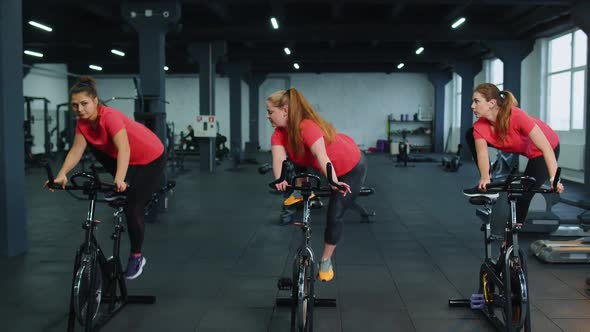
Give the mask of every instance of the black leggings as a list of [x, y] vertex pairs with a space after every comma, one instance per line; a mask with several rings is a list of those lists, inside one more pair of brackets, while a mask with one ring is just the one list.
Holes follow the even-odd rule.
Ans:
[[[166, 161], [164, 153], [160, 157], [145, 165], [129, 165], [126, 177], [126, 182], [130, 185], [126, 191], [127, 195], [127, 204], [125, 211], [131, 248], [131, 253], [141, 253], [142, 246], [144, 238], [144, 208], [154, 192], [158, 190], [160, 185]], [[114, 177], [116, 173], [117, 161], [108, 155], [92, 147], [91, 151], [96, 158], [110, 174]]]
[[367, 173], [367, 165], [366, 158], [361, 151], [361, 158], [355, 167], [347, 173], [338, 178], [339, 181], [347, 183], [350, 187], [352, 193], [343, 196], [340, 192], [335, 191], [331, 193], [329, 203], [327, 214], [327, 223], [324, 235], [324, 241], [328, 244], [335, 245], [339, 242], [342, 232], [343, 216], [347, 209], [354, 206], [355, 199], [357, 198], [364, 183]]
[[[524, 176], [530, 176], [535, 178], [536, 182], [533, 189], [537, 189], [543, 185], [549, 178], [547, 167], [543, 156], [539, 156], [528, 160], [528, 162], [524, 172]], [[525, 221], [531, 201], [535, 193], [527, 193], [518, 200], [516, 205], [517, 217], [517, 222], [522, 223]], [[466, 141], [472, 154], [474, 160], [477, 166], [477, 157], [475, 145], [475, 140], [473, 136], [473, 128], [470, 128], [466, 133]], [[560, 148], [559, 143], [554, 149], [556, 160], [559, 158]], [[495, 147], [488, 143], [488, 146]]]

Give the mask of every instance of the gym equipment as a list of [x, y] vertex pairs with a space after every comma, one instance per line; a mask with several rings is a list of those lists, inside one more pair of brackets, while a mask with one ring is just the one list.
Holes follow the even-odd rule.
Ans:
[[[23, 126], [25, 141], [25, 155], [26, 161], [29, 166], [34, 165], [42, 166], [46, 158], [51, 158], [53, 145], [51, 139], [49, 125], [52, 121], [49, 111], [48, 106], [50, 102], [46, 97], [40, 97], [24, 96], [25, 110], [25, 117]], [[43, 110], [44, 148], [44, 157], [38, 160], [32, 150], [33, 145], [34, 147], [34, 136], [32, 133], [32, 126], [35, 122], [35, 118], [32, 114], [32, 102], [39, 100], [43, 102]]]
[[158, 211], [162, 210], [166, 210], [168, 207], [168, 198], [167, 194], [170, 192], [173, 192], [173, 190], [176, 185], [176, 181], [167, 181], [166, 185], [156, 192], [152, 194], [151, 198], [146, 205], [144, 209], [145, 222], [153, 222], [155, 219]]
[[[563, 241], [545, 240], [538, 240], [533, 242], [530, 247], [532, 253], [540, 260], [550, 263], [590, 263], [590, 232], [588, 236], [579, 238], [574, 240]], [[562, 197], [560, 200], [563, 203], [584, 209], [585, 211], [577, 215], [578, 227], [585, 232], [590, 231], [590, 201], [569, 200]]]
[[407, 135], [410, 131], [404, 130], [400, 133], [402, 134], [402, 139], [403, 140], [398, 143], [398, 149], [397, 162], [395, 166], [396, 167], [415, 167], [415, 165], [408, 165], [410, 149], [410, 145], [408, 141], [407, 140]]
[[[81, 172], [73, 174], [70, 178], [70, 184], [66, 185], [66, 190], [80, 190], [86, 195], [89, 202], [89, 206], [86, 219], [82, 224], [85, 234], [85, 239], [77, 251], [74, 264], [67, 332], [74, 332], [76, 325], [76, 321], [83, 326], [85, 332], [97, 331], [104, 325], [127, 304], [154, 304], [156, 299], [154, 296], [132, 296], [127, 293], [127, 288], [119, 253], [121, 233], [125, 231], [124, 220], [124, 210], [126, 203], [126, 197], [121, 195], [115, 196], [108, 203], [114, 210], [114, 230], [111, 236], [113, 240], [113, 256], [107, 259], [94, 235], [98, 226], [101, 222], [95, 219], [95, 204], [100, 201], [98, 197], [99, 192], [104, 194], [115, 191], [115, 186], [101, 182], [95, 169], [92, 174]], [[54, 179], [50, 166], [46, 164], [48, 180], [47, 188], [62, 190], [61, 185], [53, 183]], [[100, 311], [102, 303], [104, 310]]]
[[460, 161], [460, 155], [462, 147], [462, 146], [463, 145], [459, 144], [458, 145], [457, 153], [451, 156], [446, 156], [442, 158], [441, 162], [442, 166], [445, 171], [453, 172], [457, 172], [460, 167], [462, 164]]
[[[69, 103], [63, 103], [56, 106], [56, 125], [50, 132], [49, 136], [51, 137], [55, 133], [56, 137], [57, 147], [57, 151], [61, 153], [69, 149], [69, 148], [73, 142], [73, 138], [75, 134], [75, 117], [72, 125], [71, 117], [67, 116], [74, 113], [69, 111]], [[60, 121], [61, 117], [60, 114], [60, 110], [65, 107], [66, 109], [64, 115], [64, 129], [60, 131]]]
[[[482, 196], [475, 196], [468, 199], [472, 205], [484, 206], [476, 210], [476, 214], [483, 222], [481, 229], [484, 235], [485, 259], [480, 269], [479, 278], [479, 291], [468, 299], [448, 299], [449, 307], [469, 307], [475, 310], [480, 310], [499, 331], [513, 332], [522, 331], [531, 332], [530, 305], [526, 260], [526, 255], [523, 249], [519, 247], [518, 236], [522, 224], [517, 223], [516, 216], [516, 203], [523, 194], [531, 192], [547, 193], [554, 189], [548, 188], [533, 189], [536, 180], [531, 177], [509, 175], [505, 181], [492, 183], [487, 186], [486, 196], [496, 193], [496, 197]], [[500, 192], [506, 192], [510, 208], [510, 216], [506, 221], [503, 237], [493, 236], [491, 230], [491, 208], [496, 202]], [[497, 260], [492, 260], [492, 241], [503, 240]], [[554, 184], [555, 187], [559, 181], [561, 171], [558, 167]]]
[[[358, 211], [361, 217], [361, 223], [369, 223], [371, 222], [370, 218], [376, 216], [376, 212], [371, 210], [366, 209], [365, 207], [359, 204], [355, 201], [352, 209]], [[281, 219], [283, 224], [289, 223], [292, 218], [293, 213], [294, 215], [294, 210], [290, 210], [289, 208], [285, 208], [285, 203], [283, 206], [283, 212], [281, 215]], [[369, 196], [375, 193], [374, 187], [362, 186], [358, 196]], [[258, 169], [258, 173], [262, 175], [272, 171], [272, 165], [268, 163], [263, 163]], [[311, 199], [310, 202], [312, 208], [324, 206], [322, 203]], [[328, 197], [330, 193], [323, 193], [319, 192], [321, 193], [316, 193], [317, 197]], [[287, 172], [294, 172], [294, 168], [288, 165]], [[297, 203], [302, 204], [302, 199]], [[300, 207], [299, 205], [296, 207]]]
[[[314, 306], [323, 306], [336, 307], [336, 299], [321, 299], [315, 297], [314, 288], [314, 282], [316, 277], [315, 270], [316, 264], [313, 251], [311, 247], [311, 235], [309, 199], [313, 192], [332, 192], [330, 187], [324, 188], [320, 187], [320, 177], [314, 174], [300, 173], [291, 178], [289, 191], [299, 191], [303, 199], [303, 221], [291, 223], [300, 227], [302, 231], [302, 242], [295, 255], [293, 265], [292, 278], [280, 278], [277, 285], [280, 290], [291, 290], [291, 296], [288, 298], [276, 298], [276, 306], [291, 306], [291, 321], [290, 325], [291, 331], [308, 332], [313, 332], [313, 316]], [[281, 176], [276, 180], [268, 185], [274, 190], [275, 185], [285, 180], [287, 175], [288, 161], [284, 160], [282, 167]], [[328, 181], [330, 185], [341, 189], [341, 186], [334, 182], [331, 177], [332, 171], [332, 165], [327, 162], [327, 166]], [[296, 185], [298, 178], [303, 180], [300, 186]]]

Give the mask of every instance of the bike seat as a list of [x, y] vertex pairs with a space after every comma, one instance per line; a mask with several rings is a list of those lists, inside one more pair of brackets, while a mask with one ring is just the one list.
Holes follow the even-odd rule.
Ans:
[[110, 192], [108, 192], [104, 194], [104, 199], [109, 205], [110, 206], [114, 208], [124, 207], [125, 206], [127, 202], [127, 198], [126, 193]]
[[493, 205], [496, 203], [497, 199], [497, 197], [490, 198], [492, 197], [481, 195], [483, 196], [474, 196], [469, 198], [469, 202], [473, 205]]

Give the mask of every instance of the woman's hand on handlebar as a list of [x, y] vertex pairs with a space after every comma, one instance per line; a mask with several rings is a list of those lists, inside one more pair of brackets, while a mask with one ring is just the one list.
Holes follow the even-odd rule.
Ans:
[[564, 187], [562, 183], [560, 182], [559, 181], [556, 188], [553, 188], [554, 191], [558, 193], [563, 193], [564, 191]]
[[336, 186], [331, 186], [332, 189], [341, 193], [342, 193], [343, 196], [345, 196], [349, 193], [351, 193], [351, 191], [350, 187], [347, 183], [343, 182], [337, 182], [339, 181], [335, 182], [342, 188], [334, 187]]
[[127, 183], [123, 180], [114, 179], [114, 183], [117, 192], [124, 192], [127, 188], [128, 187]]
[[487, 177], [482, 178], [479, 180], [478, 187], [479, 191], [485, 192], [487, 190], [487, 186], [491, 181], [489, 176]]
[[289, 186], [286, 180], [283, 181], [279, 183], [275, 184], [275, 187], [277, 191], [286, 191], [287, 187]]
[[[68, 182], [67, 176], [64, 174], [58, 174], [53, 181], [54, 185], [55, 184], [61, 185], [62, 189], [66, 189], [65, 188]], [[54, 189], [48, 187], [49, 183], [49, 181], [45, 181], [44, 186], [45, 187], [51, 192], [54, 192]]]

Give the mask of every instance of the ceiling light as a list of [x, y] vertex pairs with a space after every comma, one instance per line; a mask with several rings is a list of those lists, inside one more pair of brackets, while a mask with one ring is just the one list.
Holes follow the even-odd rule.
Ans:
[[43, 30], [50, 32], [53, 30], [51, 27], [47, 26], [37, 22], [33, 21], [32, 21], [27, 22], [31, 25]]
[[456, 21], [453, 23], [451, 27], [454, 29], [458, 27], [465, 22], [466, 19], [463, 17], [460, 18]]
[[272, 25], [274, 29], [278, 29], [279, 27], [277, 19], [275, 17], [271, 17], [271, 19], [270, 20]]
[[94, 70], [101, 71], [102, 71], [102, 67], [95, 65], [89, 65], [89, 68]]
[[285, 46], [284, 51], [287, 55], [290, 55], [291, 53], [290, 49], [287, 47], [286, 48]]
[[397, 65], [397, 69], [402, 69], [404, 67], [404, 63], [400, 63]]
[[167, 71], [169, 70], [169, 67], [168, 66], [164, 66], [164, 70]]
[[418, 55], [420, 54], [424, 51], [424, 47], [420, 47], [414, 52]]
[[294, 68], [298, 70], [299, 68], [300, 70], [300, 67], [298, 63], [294, 63], [293, 66]]
[[36, 57], [42, 58], [43, 56], [43, 54], [41, 53], [28, 50], [24, 50], [24, 54], [25, 54]]
[[124, 57], [125, 55], [125, 53], [119, 50], [115, 49], [111, 49], [111, 53], [112, 53], [119, 56]]

